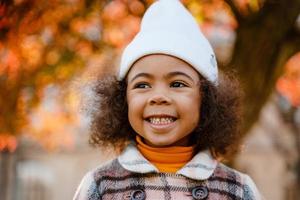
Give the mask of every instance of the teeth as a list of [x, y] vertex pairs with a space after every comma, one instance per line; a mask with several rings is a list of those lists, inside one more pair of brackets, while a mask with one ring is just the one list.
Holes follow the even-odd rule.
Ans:
[[156, 117], [151, 117], [153, 118], [149, 118], [150, 123], [155, 124], [168, 124], [174, 121], [174, 119], [172, 118], [164, 117], [160, 118]]

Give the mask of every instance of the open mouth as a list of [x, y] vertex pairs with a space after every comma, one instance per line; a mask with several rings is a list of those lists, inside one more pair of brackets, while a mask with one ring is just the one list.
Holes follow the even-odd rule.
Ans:
[[150, 122], [151, 124], [158, 125], [166, 125], [171, 123], [177, 120], [177, 118], [168, 116], [152, 116], [154, 117], [150, 117], [146, 118], [146, 121]]

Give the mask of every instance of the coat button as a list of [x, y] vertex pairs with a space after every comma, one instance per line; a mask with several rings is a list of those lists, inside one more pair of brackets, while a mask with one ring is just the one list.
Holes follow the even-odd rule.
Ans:
[[129, 199], [134, 200], [145, 200], [146, 195], [144, 191], [142, 190], [136, 190], [131, 193], [131, 198]]
[[197, 200], [201, 200], [206, 199], [208, 195], [208, 191], [207, 187], [203, 186], [199, 186], [192, 189], [192, 194], [193, 198]]

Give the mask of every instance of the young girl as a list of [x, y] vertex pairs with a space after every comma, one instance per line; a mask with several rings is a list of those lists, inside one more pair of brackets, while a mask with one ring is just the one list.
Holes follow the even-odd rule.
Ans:
[[89, 172], [83, 179], [74, 197], [75, 200], [126, 199], [149, 199], [153, 200], [166, 199], [171, 200], [198, 199], [261, 199], [255, 185], [250, 177], [226, 166], [219, 162], [220, 158], [225, 158], [237, 150], [240, 139], [239, 131], [240, 117], [239, 89], [234, 78], [225, 75], [219, 76], [214, 53], [209, 43], [200, 30], [196, 22], [191, 15], [178, 0], [162, 0], [154, 2], [146, 12], [143, 18], [140, 31], [123, 52], [118, 77], [109, 77], [99, 82], [95, 89], [99, 98], [97, 103], [99, 110], [92, 115], [92, 131], [91, 140], [93, 144], [103, 147], [109, 145], [122, 150], [118, 158], [107, 164]]

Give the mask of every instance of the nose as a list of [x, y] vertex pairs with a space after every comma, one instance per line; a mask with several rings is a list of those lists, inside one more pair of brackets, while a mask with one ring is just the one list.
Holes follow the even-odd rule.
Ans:
[[149, 104], [152, 105], [169, 105], [171, 103], [171, 99], [166, 95], [162, 93], [155, 93], [157, 94], [152, 94], [154, 95], [150, 97], [149, 100]]

